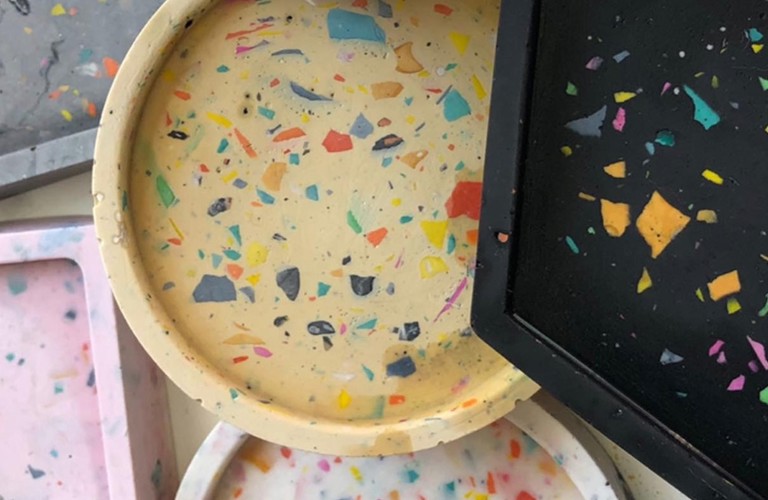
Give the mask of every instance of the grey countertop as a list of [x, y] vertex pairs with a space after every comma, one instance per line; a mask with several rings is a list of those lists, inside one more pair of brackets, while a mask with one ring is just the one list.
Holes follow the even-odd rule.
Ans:
[[132, 41], [146, 21], [162, 2], [158, 0], [70, 0], [63, 2], [52, 0], [0, 0], [0, 155], [95, 127], [117, 66], [122, 60]]

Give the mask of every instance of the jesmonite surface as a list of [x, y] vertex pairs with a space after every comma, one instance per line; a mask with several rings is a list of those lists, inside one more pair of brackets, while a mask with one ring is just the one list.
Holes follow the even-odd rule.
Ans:
[[0, 400], [0, 441], [5, 445], [0, 461], [0, 498], [8, 499], [155, 499], [172, 498], [177, 482], [162, 374], [120, 322], [98, 254], [93, 225], [81, 218], [0, 226]]
[[58, 260], [0, 266], [0, 355], [0, 397], [5, 402], [0, 408], [0, 438], [6, 446], [2, 461], [0, 495], [9, 498], [100, 498], [109, 497], [94, 371], [90, 349], [88, 317], [81, 271], [73, 261]]
[[280, 444], [329, 453], [356, 455], [410, 452], [456, 438], [494, 421], [535, 390], [535, 386], [477, 338], [469, 327], [485, 140], [498, 8], [498, 2], [356, 2], [299, 2], [167, 2], [149, 23], [124, 62], [109, 101], [98, 142], [94, 185], [96, 214], [103, 252], [117, 298], [136, 334], [158, 363], [191, 397], [251, 433]]
[[[384, 457], [358, 458], [316, 454], [279, 446], [253, 438], [241, 438], [242, 432], [221, 423], [204, 442], [184, 478], [178, 497], [192, 500], [217, 499], [293, 498], [303, 500], [359, 498], [390, 500], [428, 498], [508, 499], [516, 500], [585, 498], [556, 460], [564, 461], [562, 455], [555, 460], [531, 437], [506, 420], [502, 419], [477, 432], [447, 444], [412, 454]], [[614, 496], [596, 496], [592, 498], [617, 498]]]

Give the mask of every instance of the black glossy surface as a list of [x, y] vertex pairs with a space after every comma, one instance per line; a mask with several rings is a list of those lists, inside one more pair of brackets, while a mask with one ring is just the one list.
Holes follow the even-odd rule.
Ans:
[[[502, 64], [505, 56], [518, 57], [503, 44], [520, 41], [502, 31], [496, 71], [509, 85], [494, 85], [473, 319], [478, 333], [514, 363], [625, 448], [695, 498], [734, 498], [749, 494], [768, 496], [768, 453], [762, 433], [768, 426], [768, 406], [759, 401], [758, 392], [768, 385], [768, 371], [751, 372], [746, 363], [756, 360], [745, 336], [768, 344], [768, 318], [757, 317], [768, 292], [768, 264], [759, 256], [768, 252], [767, 222], [768, 92], [763, 92], [757, 77], [768, 77], [768, 53], [754, 54], [743, 31], [753, 26], [768, 36], [767, 3], [755, 0], [742, 2], [543, 0], [528, 128], [514, 130], [528, 115], [520, 101], [496, 93], [516, 90], [514, 77], [525, 81], [526, 75]], [[633, 223], [654, 189], [694, 220], [655, 261]], [[602, 228], [599, 203], [578, 199], [579, 192], [631, 204], [632, 224], [622, 238], [610, 238]], [[738, 298], [744, 310], [729, 317], [724, 301], [710, 302], [705, 285], [716, 276], [738, 268], [743, 288]], [[593, 113], [606, 104], [608, 110], [601, 138], [582, 137], [564, 128], [567, 122]], [[693, 105], [681, 87], [688, 84], [721, 115], [722, 121], [707, 131], [693, 119]], [[628, 122], [620, 134], [610, 124], [619, 106], [612, 96], [619, 90], [640, 94], [624, 104]], [[663, 129], [673, 131], [677, 142], [671, 149], [656, 144], [654, 156], [645, 147]], [[607, 177], [601, 167], [621, 159], [627, 161], [629, 176], [624, 180]], [[727, 363], [720, 365], [707, 351], [716, 339], [724, 339]], [[719, 223], [708, 225], [694, 221], [698, 209], [716, 209]], [[653, 278], [653, 288], [639, 296], [635, 287], [645, 266]], [[686, 358], [681, 363], [662, 365], [659, 361], [665, 348]], [[706, 167], [726, 177], [719, 187], [700, 177]], [[739, 374], [747, 377], [743, 392], [727, 392], [728, 383]], [[493, 233], [514, 228], [512, 243], [504, 246]], [[595, 55], [605, 59], [599, 71], [589, 71], [584, 65]], [[618, 64], [611, 57], [626, 49], [632, 55]], [[565, 94], [568, 80], [579, 88], [578, 97]], [[575, 255], [563, 239], [570, 235], [580, 249]], [[566, 144], [575, 152], [568, 158], [559, 149]], [[707, 298], [703, 304], [695, 296], [699, 287]], [[509, 282], [500, 283], [499, 274], [509, 272]], [[712, 75], [718, 75], [719, 89], [711, 86]], [[673, 84], [664, 96], [660, 95], [665, 82]], [[523, 9], [530, 2], [512, 2]]]

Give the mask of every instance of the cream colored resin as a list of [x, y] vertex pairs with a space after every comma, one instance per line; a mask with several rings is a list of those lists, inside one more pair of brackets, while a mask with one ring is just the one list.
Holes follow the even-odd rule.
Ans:
[[[529, 396], [536, 387], [470, 332], [469, 321], [479, 204], [473, 198], [481, 181], [498, 9], [495, 2], [471, 1], [452, 4], [449, 16], [429, 2], [391, 2], [392, 14], [375, 2], [343, 2], [317, 6], [297, 1], [268, 3], [228, 2], [213, 5], [209, 15], [185, 17], [204, 2], [168, 1], [140, 37], [122, 69], [108, 103], [97, 150], [96, 209], [104, 256], [119, 301], [138, 337], [162, 368], [192, 396], [236, 425], [275, 442], [328, 453], [371, 454], [410, 451], [462, 436], [511, 410], [516, 399]], [[143, 88], [141, 58], [159, 56], [157, 44], [174, 31], [186, 32], [158, 67], [139, 118]], [[341, 31], [364, 29], [385, 41], [331, 39], [328, 26], [338, 15], [345, 23]], [[125, 150], [107, 151], [117, 139], [126, 140], [135, 122], [135, 138]], [[301, 276], [298, 292], [287, 287]], [[335, 332], [319, 335], [316, 328], [330, 328]], [[421, 334], [412, 338], [416, 322]]]

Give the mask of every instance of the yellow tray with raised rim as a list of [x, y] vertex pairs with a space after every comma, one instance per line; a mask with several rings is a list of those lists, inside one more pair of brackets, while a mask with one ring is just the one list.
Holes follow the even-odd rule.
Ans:
[[329, 454], [370, 455], [411, 452], [461, 437], [503, 416], [538, 387], [471, 333], [469, 318], [487, 121], [499, 3], [476, 0], [447, 3], [360, 0], [335, 2], [166, 1], [140, 34], [123, 63], [106, 103], [97, 142], [93, 182], [95, 219], [103, 256], [118, 303], [138, 339], [167, 375], [190, 396], [223, 419], [271, 442]]

